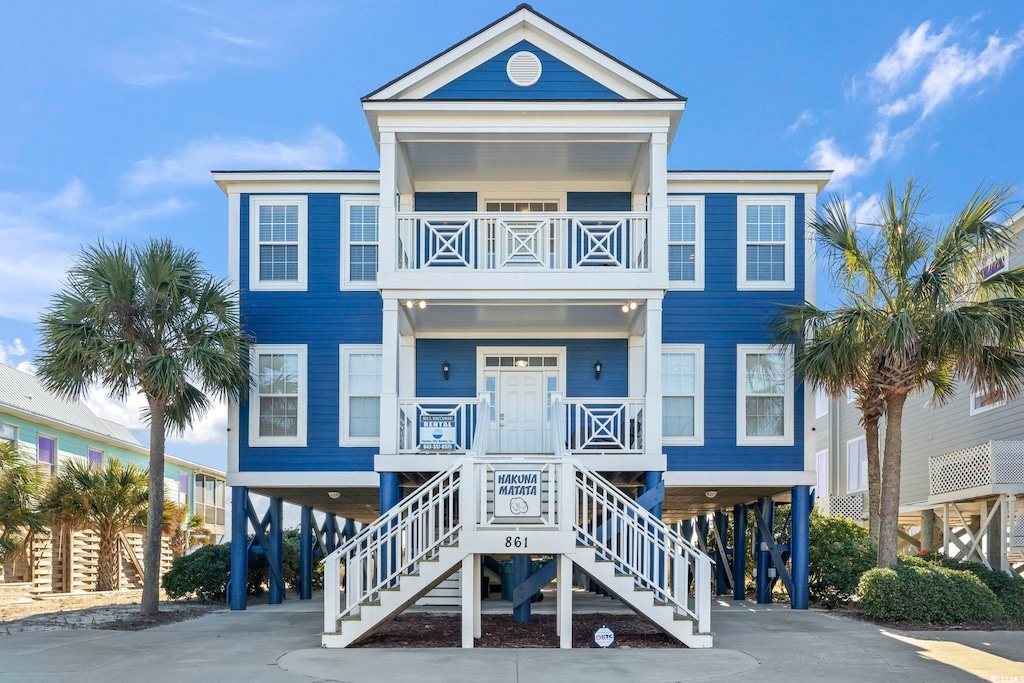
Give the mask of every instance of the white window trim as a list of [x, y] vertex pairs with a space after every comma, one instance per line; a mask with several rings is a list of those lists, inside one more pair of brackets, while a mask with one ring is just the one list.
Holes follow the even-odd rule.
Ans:
[[971, 392], [969, 402], [969, 411], [970, 416], [973, 416], [985, 413], [1002, 407], [1006, 405], [1007, 401], [1005, 397], [1001, 400], [987, 406], [977, 406], [976, 400], [984, 396], [985, 392]]
[[[307, 443], [308, 399], [307, 346], [303, 344], [260, 344], [250, 347], [250, 359], [253, 381], [249, 403], [249, 436], [248, 441], [250, 447], [265, 447], [290, 446], [305, 447]], [[296, 436], [259, 436], [259, 407], [258, 362], [259, 356], [265, 354], [297, 354], [298, 365], [297, 376], [298, 385], [297, 430]]]
[[[780, 291], [795, 289], [795, 199], [791, 196], [764, 196], [742, 195], [737, 197], [737, 289], [742, 290], [757, 290]], [[746, 276], [746, 229], [745, 218], [747, 205], [763, 205], [784, 206], [786, 210], [785, 235], [785, 258], [784, 281], [747, 281]]]
[[866, 443], [866, 436], [860, 436], [846, 441], [846, 460], [847, 480], [846, 485], [848, 494], [852, 494], [864, 492], [867, 490], [867, 482], [865, 478], [864, 486], [860, 488], [851, 488], [850, 447], [851, 444], [862, 441]]
[[[818, 463], [822, 461], [822, 455], [824, 455], [825, 470], [824, 475], [825, 491], [816, 490], [816, 497], [821, 498], [828, 497], [831, 491], [830, 472], [830, 460], [829, 449], [825, 448], [816, 452], [815, 455], [816, 475], [821, 474], [817, 468]], [[816, 476], [816, 487], [818, 487], [817, 480]]]
[[[347, 290], [364, 291], [369, 290], [378, 291], [377, 280], [350, 280], [350, 247], [352, 243], [350, 239], [350, 207], [371, 205], [380, 207], [380, 198], [376, 195], [349, 195], [341, 197], [341, 290]], [[384, 228], [379, 222], [380, 216], [378, 211], [378, 238], [376, 243], [378, 250], [378, 275], [380, 270], [381, 238]], [[359, 242], [355, 245], [369, 245], [375, 243], [367, 242]]]
[[[737, 415], [737, 446], [794, 446], [794, 393], [793, 354], [791, 345], [779, 346], [764, 344], [739, 344], [737, 348], [737, 382], [736, 387]], [[747, 436], [746, 431], [745, 357], [750, 354], [772, 354], [782, 353], [785, 357], [784, 421], [784, 431], [782, 436]]]
[[[349, 398], [347, 377], [349, 364], [349, 357], [353, 355], [368, 354], [382, 355], [383, 345], [339, 345], [339, 399], [339, 445], [343, 447], [374, 446], [379, 446], [381, 437], [351, 437], [348, 432], [349, 428], [348, 415]], [[380, 430], [384, 431], [385, 425], [381, 425]]]
[[[678, 290], [704, 291], [705, 285], [705, 196], [695, 197], [670, 197], [668, 201], [669, 206], [678, 205], [695, 205], [695, 215], [696, 219], [694, 253], [694, 281], [668, 280], [668, 289]], [[674, 243], [669, 241], [669, 245], [686, 243]]]
[[[308, 198], [303, 195], [284, 195], [280, 196], [262, 195], [251, 195], [250, 199], [249, 214], [249, 259], [250, 263], [249, 290], [254, 291], [306, 291], [308, 283], [307, 270], [308, 250]], [[259, 275], [260, 260], [259, 255], [259, 231], [258, 208], [265, 205], [298, 205], [298, 278], [294, 281], [271, 280], [261, 281]]]
[[[13, 435], [9, 442], [16, 446], [20, 445], [19, 444], [19, 427], [13, 423], [1, 422], [0, 427], [10, 427], [13, 431]], [[4, 437], [0, 436], [0, 441], [9, 441]]]
[[[831, 398], [821, 389], [819, 388], [814, 390], [815, 410], [815, 420], [820, 419], [829, 415], [831, 403]], [[824, 412], [819, 412], [819, 397], [824, 397]]]
[[694, 406], [694, 436], [673, 436], [663, 435], [663, 444], [671, 446], [704, 446], [704, 405], [705, 401], [704, 380], [704, 344], [663, 344], [661, 350], [663, 355], [667, 353], [691, 353], [695, 355], [695, 383]]

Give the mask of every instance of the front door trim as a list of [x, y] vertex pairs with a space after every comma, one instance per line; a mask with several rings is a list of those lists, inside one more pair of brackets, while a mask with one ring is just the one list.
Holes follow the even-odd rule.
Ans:
[[[477, 346], [477, 395], [487, 393], [486, 386], [486, 371], [506, 372], [548, 370], [557, 370], [557, 391], [564, 395], [566, 391], [566, 347], [562, 346]], [[557, 368], [548, 368], [504, 366], [497, 368], [486, 368], [486, 358], [493, 356], [555, 356], [557, 360]], [[549, 443], [549, 421], [545, 419], [543, 444]], [[546, 395], [546, 387], [542, 387], [542, 395]], [[546, 416], [547, 412], [545, 405], [544, 410]], [[497, 447], [492, 443], [492, 448]]]

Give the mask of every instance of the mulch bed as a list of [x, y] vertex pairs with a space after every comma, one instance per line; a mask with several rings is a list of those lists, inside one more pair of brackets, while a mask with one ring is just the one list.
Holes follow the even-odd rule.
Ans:
[[[401, 615], [355, 647], [376, 648], [430, 648], [459, 647], [461, 643], [461, 616], [447, 614], [407, 613]], [[573, 614], [573, 646], [579, 648], [596, 648], [593, 638], [595, 631], [603, 625], [615, 632], [615, 643], [610, 647], [635, 648], [679, 648], [684, 647], [639, 617], [631, 614]], [[486, 614], [482, 615], [481, 627], [482, 637], [475, 640], [476, 647], [491, 648], [558, 648], [559, 640], [556, 634], [555, 614], [534, 615], [529, 623], [516, 623], [510, 614]]]
[[168, 624], [176, 623], [200, 617], [215, 611], [225, 609], [222, 605], [195, 603], [181, 603], [170, 609], [162, 604], [161, 611], [154, 615], [142, 615], [137, 612], [128, 614], [123, 617], [107, 622], [97, 623], [94, 628], [107, 630], [130, 631], [139, 631]]
[[851, 618], [894, 630], [909, 631], [1021, 631], [1021, 626], [1009, 621], [996, 622], [986, 621], [970, 621], [953, 624], [937, 624], [917, 622], [899, 621], [894, 622], [879, 620], [871, 617], [862, 610], [851, 608], [831, 610], [832, 615]]

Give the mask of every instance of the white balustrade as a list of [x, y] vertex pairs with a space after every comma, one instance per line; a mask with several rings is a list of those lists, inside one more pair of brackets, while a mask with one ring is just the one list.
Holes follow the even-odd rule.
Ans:
[[649, 270], [649, 214], [637, 212], [556, 213], [398, 212], [398, 268], [402, 270], [432, 268], [465, 268], [477, 270], [513, 270], [526, 269], [569, 270], [592, 267], [600, 267], [639, 271]]
[[594, 398], [561, 398], [557, 399], [562, 408], [553, 414], [559, 416], [560, 450], [583, 455], [605, 452], [626, 453], [643, 453], [644, 432], [643, 419], [644, 399]]

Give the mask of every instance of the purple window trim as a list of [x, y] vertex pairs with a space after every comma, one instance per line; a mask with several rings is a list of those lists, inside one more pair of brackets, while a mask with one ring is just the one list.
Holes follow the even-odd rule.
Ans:
[[56, 450], [56, 439], [50, 437], [40, 436], [37, 438], [38, 456], [38, 461], [54, 465]]

